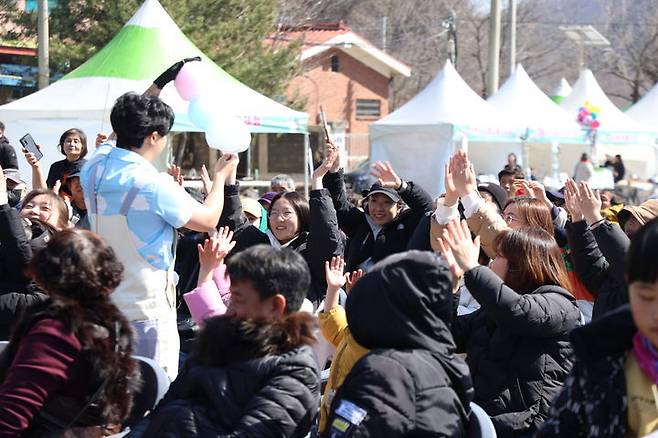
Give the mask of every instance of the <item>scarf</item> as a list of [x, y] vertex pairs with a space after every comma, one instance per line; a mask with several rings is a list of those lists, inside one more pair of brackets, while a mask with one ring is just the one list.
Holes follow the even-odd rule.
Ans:
[[658, 350], [638, 331], [633, 338], [633, 351], [639, 366], [642, 370], [654, 383], [658, 384]]

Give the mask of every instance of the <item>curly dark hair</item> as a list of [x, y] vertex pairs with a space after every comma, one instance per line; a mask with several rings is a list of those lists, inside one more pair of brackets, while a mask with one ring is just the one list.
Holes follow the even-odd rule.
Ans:
[[12, 335], [13, 340], [21, 331], [26, 333], [34, 320], [45, 315], [62, 322], [67, 330], [75, 334], [82, 347], [81, 358], [91, 377], [90, 387], [94, 390], [100, 386], [101, 391], [94, 408], [89, 410], [109, 424], [120, 423], [128, 417], [132, 408], [133, 397], [141, 382], [136, 361], [131, 357], [133, 349], [133, 333], [132, 326], [110, 299], [110, 295], [122, 281], [123, 267], [110, 246], [98, 235], [87, 230], [69, 229], [54, 234], [44, 247], [35, 254], [28, 267], [28, 274], [53, 298], [45, 303], [43, 309], [29, 309], [36, 314], [31, 318], [23, 317]]
[[174, 113], [171, 107], [155, 96], [143, 96], [132, 92], [124, 94], [117, 99], [112, 109], [110, 117], [112, 126], [117, 138], [116, 146], [124, 149], [141, 148], [144, 140], [153, 132], [157, 132], [162, 136], [166, 136], [172, 128], [174, 121]]
[[73, 299], [83, 304], [109, 295], [120, 283], [123, 277], [123, 266], [117, 258], [112, 248], [99, 236], [94, 233], [84, 230], [70, 229], [56, 233], [43, 250], [36, 253], [28, 266], [28, 274], [45, 290], [50, 294], [67, 299]]

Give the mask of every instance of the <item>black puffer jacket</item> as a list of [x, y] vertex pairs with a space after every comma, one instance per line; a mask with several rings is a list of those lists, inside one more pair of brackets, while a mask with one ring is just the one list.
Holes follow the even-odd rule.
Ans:
[[518, 294], [505, 285], [499, 277], [486, 267], [481, 266], [466, 272], [465, 285], [482, 307], [476, 312], [458, 317], [453, 325], [453, 334], [459, 352], [466, 352], [475, 390], [475, 401], [490, 415], [500, 437], [516, 436], [533, 432], [547, 417], [551, 401], [559, 391], [571, 368], [571, 349], [568, 336], [571, 330], [580, 325], [581, 315], [573, 297], [568, 291], [556, 286], [542, 286], [528, 294]]
[[18, 163], [15, 149], [9, 142], [9, 141], [3, 134], [0, 138], [0, 166], [4, 169], [12, 168], [14, 169], [18, 169]]
[[[275, 437], [304, 437], [309, 431], [319, 409], [319, 377], [312, 350], [307, 344], [284, 352], [251, 359], [234, 361], [214, 366], [193, 356], [188, 362], [154, 412], [137, 425], [128, 437], [158, 438]], [[211, 349], [212, 356], [205, 359], [213, 362], [222, 354], [245, 359], [242, 351], [247, 349], [262, 336], [255, 328], [239, 334], [227, 331], [201, 334], [209, 339], [217, 338], [220, 347]], [[288, 333], [296, 329], [289, 323], [284, 323]], [[226, 338], [241, 336], [243, 340], [231, 341]], [[214, 324], [208, 321], [205, 331]], [[290, 337], [300, 337], [296, 333]]]
[[[467, 365], [455, 352], [455, 346], [449, 328], [452, 311], [452, 276], [446, 267], [434, 253], [415, 251], [392, 255], [374, 266], [369, 273], [357, 282], [347, 299], [346, 310], [350, 331], [359, 344], [372, 350], [355, 365], [334, 397], [325, 435], [332, 438], [341, 436], [360, 437], [463, 437], [467, 427], [473, 391]], [[365, 417], [359, 422], [359, 414]]]
[[633, 348], [632, 339], [637, 331], [629, 306], [625, 305], [597, 320], [570, 333], [575, 356], [575, 360], [571, 373], [565, 381], [563, 390], [553, 401], [549, 417], [535, 436], [539, 438], [548, 437], [574, 437], [613, 438], [629, 436], [628, 425], [628, 401], [624, 368], [627, 354]]
[[25, 268], [32, 258], [33, 246], [43, 243], [43, 239], [39, 238], [34, 241], [29, 240], [18, 211], [7, 204], [0, 205], [0, 340], [8, 340], [12, 324], [17, 320], [23, 310], [37, 303], [43, 302], [47, 297], [31, 280], [24, 275]]
[[[308, 264], [311, 275], [311, 287], [306, 297], [317, 306], [322, 300], [326, 292], [326, 285], [324, 263], [336, 255], [343, 255], [344, 249], [344, 238], [339, 230], [336, 215], [329, 193], [326, 189], [311, 190], [309, 202], [311, 221], [309, 231], [302, 233], [288, 246], [302, 255]], [[237, 244], [231, 253], [235, 254], [251, 246], [259, 244], [271, 244], [268, 236], [257, 228], [249, 223], [243, 212], [239, 196], [239, 185], [225, 186], [224, 197], [224, 207], [218, 226], [227, 226], [234, 231], [234, 238]]]
[[367, 220], [367, 213], [353, 206], [348, 202], [342, 170], [334, 173], [327, 173], [323, 180], [324, 186], [329, 190], [336, 212], [340, 229], [346, 234], [349, 241], [345, 254], [347, 271], [358, 269], [359, 265], [371, 257], [373, 262], [377, 262], [392, 254], [398, 253], [406, 250], [410, 239], [422, 217], [428, 212], [432, 210], [433, 202], [431, 196], [420, 187], [409, 180], [405, 189], [399, 191], [399, 195], [409, 208], [399, 213], [398, 217], [384, 227], [382, 235], [376, 239]]
[[592, 319], [596, 319], [608, 312], [628, 303], [628, 292], [625, 280], [625, 257], [631, 242], [618, 225], [606, 221], [590, 232], [584, 220], [579, 222], [567, 224], [567, 234], [571, 251], [571, 256], [576, 274], [586, 287], [595, 296]]

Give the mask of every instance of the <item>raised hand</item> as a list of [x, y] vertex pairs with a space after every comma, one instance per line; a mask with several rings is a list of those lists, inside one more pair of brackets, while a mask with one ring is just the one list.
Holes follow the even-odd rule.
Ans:
[[61, 189], [62, 183], [61, 179], [57, 179], [55, 183], [52, 189], [52, 190], [55, 194], [59, 194]]
[[226, 226], [220, 227], [217, 233], [214, 238], [217, 242], [217, 251], [225, 258], [236, 245], [236, 241], [233, 240], [234, 233]]
[[443, 256], [447, 263], [450, 270], [453, 275], [455, 282], [459, 279], [463, 277], [464, 272], [458, 265], [450, 247], [445, 244], [442, 238], [436, 238], [440, 251], [441, 255]]
[[393, 189], [398, 190], [402, 187], [402, 180], [396, 173], [391, 165], [388, 161], [384, 162], [378, 161], [373, 166], [370, 173], [374, 177], [378, 180], [378, 183], [384, 187]]
[[107, 142], [109, 136], [103, 133], [98, 133], [96, 137], [95, 144], [96, 147], [98, 147], [104, 143]]
[[334, 290], [336, 291], [344, 286], [346, 282], [346, 278], [343, 272], [344, 271], [345, 263], [343, 258], [339, 256], [333, 256], [331, 261], [325, 261], [325, 275], [327, 283], [327, 290]]
[[477, 190], [477, 183], [474, 169], [465, 151], [461, 150], [455, 153], [451, 159], [450, 169], [456, 192], [460, 197], [464, 197]]
[[357, 269], [359, 270], [353, 271], [350, 273], [345, 273], [346, 285], [346, 293], [349, 294], [356, 283], [356, 282], [365, 275], [365, 272], [361, 269]]
[[345, 275], [343, 273], [345, 265], [344, 259], [339, 256], [335, 256], [329, 261], [325, 261], [325, 276], [327, 284], [327, 291], [324, 303], [324, 311], [328, 311], [337, 306], [338, 306], [340, 288], [344, 286], [346, 281]]
[[178, 165], [172, 164], [168, 169], [168, 174], [172, 176], [175, 181], [181, 186], [183, 186], [184, 179], [182, 175], [181, 169]]
[[220, 178], [222, 183], [227, 180], [236, 169], [239, 162], [238, 154], [223, 154], [217, 161], [214, 168], [216, 176]]
[[321, 178], [328, 172], [333, 168], [335, 162], [338, 161], [339, 155], [338, 148], [329, 141], [326, 146], [326, 152], [325, 157], [323, 161], [318, 168], [314, 170], [312, 178], [315, 179]]
[[190, 58], [185, 58], [175, 63], [162, 73], [153, 82], [161, 91], [166, 84], [174, 80], [182, 68], [185, 63], [193, 61], [201, 61], [201, 57], [198, 56]]
[[198, 279], [198, 286], [208, 281], [212, 281], [212, 275], [213, 271], [223, 264], [225, 258], [235, 245], [235, 241], [232, 240], [233, 236], [233, 232], [229, 231], [228, 227], [223, 227], [218, 230], [217, 236], [205, 240], [203, 244], [197, 244], [200, 268]]
[[209, 194], [212, 189], [212, 187], [213, 183], [211, 178], [205, 165], [203, 163], [200, 173], [203, 186], [203, 189], [206, 195]]
[[444, 247], [450, 249], [457, 265], [463, 272], [469, 271], [479, 265], [478, 261], [480, 246], [480, 239], [478, 235], [473, 241], [466, 221], [451, 220], [444, 229], [442, 238]]
[[[29, 165], [33, 168], [40, 168], [40, 162], [33, 153], [29, 152], [28, 151], [27, 149], [23, 148], [22, 147], [22, 151]], [[40, 149], [40, 146], [37, 147]]]
[[577, 185], [574, 180], [569, 178], [565, 183], [564, 193], [565, 199], [565, 208], [569, 214], [571, 219], [572, 223], [578, 222], [584, 220], [584, 217], [581, 209], [581, 205], [579, 199], [579, 190]]
[[594, 191], [589, 187], [587, 183], [583, 181], [579, 186], [579, 200], [582, 213], [588, 225], [591, 225], [602, 220], [601, 208], [602, 202], [598, 190]]
[[457, 192], [453, 179], [451, 164], [453, 158], [451, 157], [450, 161], [445, 164], [444, 173], [444, 182], [445, 192], [444, 205], [448, 207], [455, 205], [459, 199], [459, 195]]

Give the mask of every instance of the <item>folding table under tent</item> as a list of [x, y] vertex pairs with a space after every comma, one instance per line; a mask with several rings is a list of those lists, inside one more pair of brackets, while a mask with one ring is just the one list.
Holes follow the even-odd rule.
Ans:
[[[559, 105], [576, 119], [579, 110], [586, 101], [600, 109], [597, 120], [601, 123], [597, 131], [594, 152], [600, 160], [604, 154], [611, 155], [619, 153], [623, 156], [628, 174], [633, 173], [644, 179], [654, 175], [656, 168], [656, 155], [654, 145], [654, 134], [651, 127], [635, 120], [617, 108], [608, 98], [600, 87], [591, 71], [587, 69], [582, 71], [570, 95]], [[560, 148], [559, 162], [561, 169], [566, 169], [571, 174], [582, 153], [592, 153], [592, 148], [590, 144], [562, 144]]]
[[371, 147], [370, 161], [388, 160], [403, 178], [413, 180], [435, 197], [444, 191], [444, 165], [455, 150], [473, 141], [511, 143], [511, 148], [498, 145], [479, 148], [469, 148], [469, 153], [477, 171], [488, 173], [497, 172], [501, 164], [505, 163], [507, 153], [513, 151], [520, 153], [518, 137], [521, 130], [472, 90], [462, 79], [448, 60], [444, 67], [422, 91], [394, 112], [369, 126], [369, 135]]
[[496, 93], [487, 100], [492, 106], [511, 117], [525, 129], [521, 161], [527, 172], [531, 167], [533, 176], [541, 178], [548, 176], [557, 177], [557, 151], [559, 143], [583, 143], [587, 142], [586, 135], [573, 117], [543, 93], [531, 79], [521, 65], [518, 65], [514, 72], [505, 82]]
[[[96, 132], [111, 132], [109, 117], [114, 101], [121, 95], [132, 90], [142, 94], [159, 74], [175, 62], [186, 57], [201, 56], [203, 62], [211, 65], [207, 92], [214, 92], [223, 97], [216, 105], [226, 108], [243, 119], [251, 133], [292, 133], [307, 134], [308, 115], [288, 108], [256, 92], [229, 75], [198, 49], [182, 32], [157, 0], [146, 0], [118, 34], [103, 48], [83, 64], [46, 88], [13, 102], [0, 106], [0, 118], [8, 128], [6, 134], [14, 146], [19, 144], [18, 139], [27, 132], [31, 133], [36, 142], [44, 146], [43, 168], [47, 171], [50, 164], [63, 158], [56, 146], [62, 132], [71, 127], [81, 128], [88, 136], [88, 145], [93, 151]], [[188, 103], [179, 96], [172, 82], [162, 90], [161, 98], [173, 108], [176, 115], [173, 131], [202, 131], [187, 118]], [[24, 179], [31, 180], [31, 172], [24, 159], [18, 158]]]

